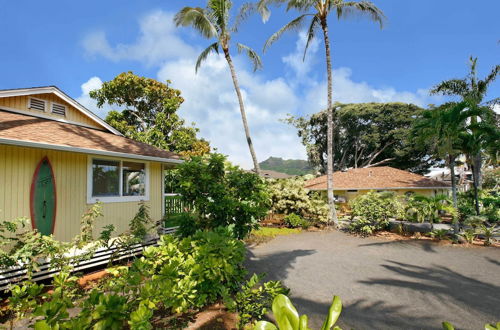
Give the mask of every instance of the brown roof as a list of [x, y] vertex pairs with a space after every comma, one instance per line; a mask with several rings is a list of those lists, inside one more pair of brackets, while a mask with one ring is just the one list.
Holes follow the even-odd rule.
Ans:
[[261, 170], [261, 177], [267, 178], [278, 179], [283, 179], [293, 177], [293, 176], [286, 173], [279, 172], [271, 170]]
[[52, 145], [54, 149], [79, 148], [83, 152], [109, 153], [114, 153], [127, 154], [134, 158], [133, 156], [151, 157], [167, 159], [179, 159], [179, 156], [174, 153], [163, 150], [144, 143], [138, 142], [127, 138], [103, 131], [58, 121], [4, 111], [0, 111], [0, 139], [5, 139], [3, 143], [20, 141], [25, 142], [29, 145], [42, 144], [47, 144]]
[[[334, 172], [334, 189], [339, 190], [382, 189], [411, 188], [448, 188], [451, 186], [447, 183], [427, 178], [423, 176], [406, 171], [390, 167], [385, 166], [383, 167], [361, 168], [344, 171]], [[306, 181], [305, 188], [312, 190], [327, 190], [327, 175]]]

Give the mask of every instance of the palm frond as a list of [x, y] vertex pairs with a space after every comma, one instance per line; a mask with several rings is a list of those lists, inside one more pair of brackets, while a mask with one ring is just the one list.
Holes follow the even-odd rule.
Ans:
[[263, 50], [264, 52], [276, 41], [286, 32], [299, 30], [301, 28], [305, 18], [308, 16], [312, 16], [312, 14], [304, 14], [294, 19], [294, 20], [288, 23], [270, 37], [265, 43]]
[[431, 95], [439, 94], [446, 95], [458, 95], [462, 96], [466, 93], [468, 89], [468, 85], [466, 80], [462, 79], [454, 79], [450, 80], [444, 81], [434, 87], [430, 90]]
[[288, 1], [286, 0], [259, 0], [256, 5], [256, 9], [259, 13], [261, 16], [264, 23], [267, 22], [270, 17], [271, 13], [270, 9], [269, 8], [270, 5], [274, 5], [279, 6], [284, 3]]
[[292, 9], [294, 9], [300, 12], [310, 11], [309, 10], [319, 1], [315, 0], [288, 0], [286, 10], [288, 11]]
[[204, 37], [208, 39], [215, 37], [217, 37], [218, 33], [216, 28], [209, 17], [208, 13], [203, 8], [195, 7], [184, 7], [175, 15], [174, 20], [176, 26], [185, 26], [183, 27], [191, 26], [195, 29]]
[[241, 23], [242, 23], [257, 11], [257, 5], [254, 3], [247, 2], [249, 3], [245, 3], [241, 6], [233, 24], [232, 31], [237, 32]]
[[219, 53], [219, 44], [217, 41], [206, 48], [199, 56], [196, 63], [195, 70], [197, 72], [202, 63], [203, 63], [211, 52], [214, 52]]
[[258, 69], [262, 68], [262, 62], [259, 55], [251, 48], [245, 45], [238, 43], [237, 42], [238, 52], [240, 53], [245, 52], [252, 62], [254, 67], [254, 71], [258, 70]]
[[303, 61], [305, 61], [306, 54], [310, 44], [314, 38], [318, 27], [319, 27], [320, 22], [319, 18], [315, 15], [312, 19], [307, 34], [307, 41], [304, 50]]
[[221, 32], [227, 30], [229, 18], [229, 13], [233, 3], [229, 0], [208, 0], [208, 7], [210, 8], [212, 19], [215, 21]]
[[330, 1], [329, 4], [336, 10], [338, 19], [347, 18], [355, 16], [367, 16], [373, 21], [379, 23], [381, 29], [383, 28], [386, 17], [382, 10], [377, 7], [376, 5], [371, 2], [367, 1], [350, 1], [346, 2], [334, 1]]
[[490, 83], [491, 83], [496, 80], [496, 79], [500, 74], [500, 65], [496, 65], [488, 75], [485, 79], [478, 82], [478, 90], [483, 94], [485, 94]]

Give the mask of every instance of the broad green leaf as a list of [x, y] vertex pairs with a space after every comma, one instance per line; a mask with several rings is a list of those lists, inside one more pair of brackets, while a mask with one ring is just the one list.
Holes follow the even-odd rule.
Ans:
[[288, 297], [282, 294], [278, 294], [273, 300], [272, 309], [280, 330], [297, 329], [299, 328], [299, 316], [297, 311]]
[[299, 319], [299, 330], [308, 330], [308, 319], [307, 315], [301, 315]]
[[444, 330], [453, 330], [455, 329], [453, 325], [451, 323], [447, 322], [442, 322], [442, 326]]
[[257, 322], [254, 328], [254, 330], [278, 330], [276, 326], [273, 324], [269, 322], [265, 321], [260, 321], [258, 322]]
[[342, 303], [340, 297], [336, 296], [334, 296], [333, 300], [328, 312], [327, 318], [324, 323], [321, 329], [324, 330], [330, 330], [335, 324], [339, 317], [341, 313], [342, 307]]

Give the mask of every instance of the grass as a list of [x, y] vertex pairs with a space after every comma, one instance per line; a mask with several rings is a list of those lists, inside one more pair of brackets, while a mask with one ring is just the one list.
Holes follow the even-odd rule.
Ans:
[[299, 228], [282, 228], [266, 227], [262, 227], [257, 230], [253, 230], [250, 235], [245, 241], [248, 244], [257, 244], [255, 245], [261, 244], [267, 242], [271, 240], [277, 236], [284, 235], [290, 235], [300, 233], [302, 230]]

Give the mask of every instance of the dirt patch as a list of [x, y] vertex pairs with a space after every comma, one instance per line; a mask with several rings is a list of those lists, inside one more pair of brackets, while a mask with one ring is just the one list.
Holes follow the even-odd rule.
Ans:
[[236, 313], [231, 313], [227, 310], [223, 304], [218, 303], [213, 305], [206, 308], [199, 313], [195, 316], [195, 320], [188, 324], [187, 329], [193, 330], [197, 329], [210, 330], [230, 330], [237, 329], [236, 325], [238, 318]]
[[[456, 244], [450, 240], [442, 239], [444, 240], [437, 240], [431, 237], [422, 235], [418, 233], [410, 235], [404, 235], [392, 232], [386, 231], [378, 231], [373, 237], [380, 239], [391, 241], [416, 240], [420, 240], [432, 242], [436, 244], [443, 245], [451, 245], [459, 247], [471, 248], [478, 247], [484, 247], [484, 241], [475, 239], [472, 243], [460, 244]], [[492, 242], [491, 247], [500, 247], [500, 242]]]

